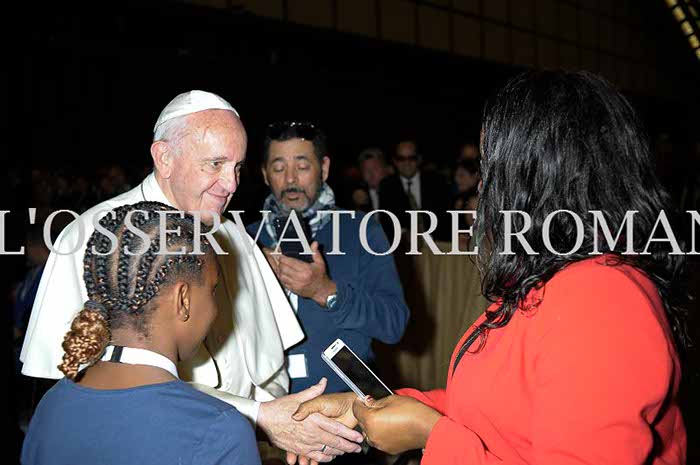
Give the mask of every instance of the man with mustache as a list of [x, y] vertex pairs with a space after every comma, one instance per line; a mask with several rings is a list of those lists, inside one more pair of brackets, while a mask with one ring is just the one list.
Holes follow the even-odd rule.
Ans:
[[[336, 338], [340, 338], [365, 362], [372, 363], [371, 341], [377, 339], [388, 344], [397, 343], [402, 336], [409, 316], [393, 257], [389, 255], [375, 255], [366, 250], [360, 240], [360, 224], [365, 213], [337, 210], [333, 191], [326, 182], [330, 166], [324, 134], [309, 122], [281, 122], [269, 125], [264, 145], [262, 174], [272, 192], [265, 201], [264, 210], [271, 211], [263, 224], [259, 222], [248, 226], [248, 231], [266, 247], [276, 248], [279, 241], [277, 224], [284, 223], [292, 211], [309, 227], [312, 254], [310, 263], [265, 249], [265, 254], [279, 280], [286, 290], [304, 330], [307, 339], [287, 351], [287, 365], [291, 380], [290, 393], [300, 392], [310, 387], [323, 377], [328, 379], [327, 392], [349, 391], [348, 386], [321, 360], [321, 354]], [[379, 222], [371, 218], [367, 223], [367, 245], [377, 253], [385, 253], [390, 247]], [[340, 254], [332, 253], [334, 232], [339, 238]], [[287, 230], [294, 229], [291, 222]]]

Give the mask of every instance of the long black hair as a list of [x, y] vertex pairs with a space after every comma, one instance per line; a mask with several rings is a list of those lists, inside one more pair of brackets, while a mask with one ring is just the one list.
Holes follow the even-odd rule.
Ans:
[[[483, 332], [505, 326], [531, 290], [540, 286], [568, 264], [592, 257], [591, 252], [597, 250], [610, 255], [615, 263], [626, 262], [641, 270], [654, 282], [661, 296], [677, 347], [681, 351], [689, 345], [685, 322], [686, 312], [683, 306], [688, 297], [685, 282], [685, 259], [683, 255], [671, 255], [671, 244], [664, 242], [652, 242], [648, 255], [622, 255], [621, 250], [626, 247], [623, 236], [612, 250], [598, 230], [598, 244], [594, 244], [594, 220], [590, 211], [601, 210], [612, 232], [622, 225], [628, 211], [637, 211], [633, 218], [634, 250], [641, 253], [652, 233], [660, 212], [665, 211], [672, 219], [669, 196], [657, 178], [649, 144], [642, 126], [629, 102], [604, 79], [588, 72], [543, 71], [523, 73], [508, 83], [487, 106], [484, 113], [481, 170], [483, 185], [480, 195], [476, 226], [479, 245], [478, 263], [482, 277], [482, 293], [491, 301], [501, 303], [494, 311], [489, 312], [482, 328]], [[558, 210], [570, 210], [578, 215], [584, 226], [584, 241], [579, 249], [569, 255], [558, 255], [548, 250], [543, 240], [543, 226], [546, 216]], [[530, 214], [531, 226], [523, 236], [538, 255], [529, 255], [519, 241], [512, 241], [513, 255], [502, 254], [505, 245], [504, 210], [517, 210]], [[549, 225], [549, 236], [552, 248], [560, 252], [571, 251], [577, 234], [576, 224], [570, 214], [556, 214]], [[522, 231], [525, 221], [520, 214], [512, 214], [513, 231]]]

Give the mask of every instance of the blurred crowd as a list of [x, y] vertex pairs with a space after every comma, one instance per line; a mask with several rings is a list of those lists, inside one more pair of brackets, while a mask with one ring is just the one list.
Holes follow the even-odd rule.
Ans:
[[[456, 152], [451, 161], [438, 163], [422, 152], [417, 142], [411, 139], [398, 140], [389, 154], [377, 147], [370, 147], [361, 151], [351, 163], [336, 165], [331, 181], [334, 187], [338, 208], [364, 211], [385, 210], [395, 213], [404, 232], [410, 228], [410, 220], [405, 210], [428, 210], [436, 213], [438, 224], [431, 236], [438, 241], [451, 241], [451, 218], [447, 211], [476, 211], [480, 177], [480, 156], [478, 143], [474, 141], [463, 144]], [[152, 169], [151, 164], [133, 165], [128, 166], [112, 163], [88, 170], [78, 167], [61, 170], [33, 168], [26, 186], [29, 205], [37, 209], [35, 225], [43, 225], [49, 213], [64, 209], [80, 213], [105, 200], [127, 191], [138, 184]], [[48, 257], [48, 251], [44, 244], [43, 230], [38, 226], [26, 232], [25, 243], [26, 271], [23, 278], [14, 285], [11, 314], [17, 363], [23, 337], [42, 271]], [[244, 210], [243, 219], [247, 224], [259, 220], [264, 198], [269, 193], [256, 168], [250, 163], [242, 176], [243, 180], [228, 209]], [[700, 196], [700, 177], [695, 170], [689, 170], [683, 183], [676, 183], [669, 185], [678, 206], [685, 210], [696, 209]], [[664, 178], [664, 165], [672, 148], [667, 135], [662, 133], [657, 137], [655, 146], [659, 163], [659, 175]], [[52, 222], [51, 235], [53, 241], [72, 218], [69, 214], [56, 215]], [[458, 230], [467, 230], [473, 222], [472, 214], [459, 214]], [[378, 215], [388, 235], [391, 239], [394, 226], [386, 215]], [[470, 233], [458, 233], [460, 251], [469, 248]], [[423, 216], [419, 219], [418, 228], [424, 232], [428, 226]], [[697, 152], [694, 157], [700, 160], [700, 142], [693, 147]]]
[[[436, 213], [437, 227], [431, 235], [437, 241], [452, 241], [451, 218], [447, 211], [476, 211], [480, 179], [480, 155], [478, 143], [474, 141], [463, 144], [449, 161], [437, 162], [425, 153], [414, 139], [398, 140], [387, 152], [374, 146], [361, 150], [354, 159], [344, 164], [335, 159], [330, 182], [334, 188], [338, 208], [362, 211], [386, 210], [395, 214], [404, 233], [412, 227], [406, 210], [426, 210]], [[24, 271], [16, 270], [9, 311], [13, 332], [13, 345], [15, 353], [16, 373], [20, 373], [19, 355], [34, 299], [49, 252], [45, 246], [42, 225], [51, 212], [66, 209], [80, 214], [95, 205], [137, 186], [153, 169], [150, 163], [141, 165], [112, 163], [89, 169], [78, 167], [60, 170], [33, 168], [27, 177], [13, 176], [11, 189], [26, 193], [26, 205], [36, 208], [36, 225], [27, 231], [24, 237], [26, 267]], [[673, 194], [676, 205], [684, 210], [695, 209], [700, 201], [700, 174], [692, 168], [680, 179], [665, 164], [670, 158], [671, 147], [666, 134], [660, 134], [655, 144], [659, 175]], [[269, 191], [254, 163], [249, 163], [242, 175], [242, 181], [227, 210], [242, 210], [244, 223], [248, 224], [260, 219], [260, 210]], [[65, 213], [55, 216], [49, 233], [53, 242], [73, 217]], [[458, 236], [460, 251], [473, 247], [470, 233], [460, 232]], [[458, 230], [468, 230], [473, 222], [472, 214], [460, 214]], [[387, 215], [378, 215], [388, 237], [393, 237], [394, 226]], [[429, 226], [425, 217], [419, 217], [418, 231], [426, 231]], [[696, 152], [690, 158], [700, 163], [700, 143], [693, 146]]]
[[121, 165], [114, 163], [87, 170], [72, 167], [64, 170], [55, 170], [36, 168], [31, 171], [30, 188], [31, 206], [37, 209], [37, 219], [44, 219], [50, 212], [62, 209], [67, 209], [80, 214], [98, 203], [113, 197], [132, 188], [139, 183], [152, 169], [150, 164], [138, 167]]
[[[475, 210], [479, 179], [479, 148], [474, 142], [463, 145], [450, 163], [439, 164], [424, 156], [415, 140], [406, 139], [398, 142], [393, 152], [388, 155], [378, 148], [368, 148], [360, 152], [354, 162], [344, 166], [336, 166], [334, 184], [339, 208], [363, 211], [382, 209], [396, 214], [404, 231], [409, 228], [409, 220], [404, 210], [426, 210], [443, 213], [448, 210]], [[70, 210], [79, 214], [99, 203], [129, 190], [138, 184], [152, 169], [152, 165], [128, 166], [112, 163], [88, 170], [79, 167], [61, 170], [33, 168], [24, 189], [27, 193], [27, 205], [36, 208], [35, 226], [27, 231], [24, 241], [25, 248], [26, 272], [16, 284], [11, 297], [11, 319], [14, 335], [15, 360], [19, 374], [19, 353], [41, 276], [49, 254], [44, 242], [42, 225], [51, 213], [60, 210]], [[257, 175], [259, 171], [248, 166], [239, 189], [228, 208], [244, 210], [243, 220], [248, 223], [258, 219], [268, 189]], [[52, 218], [50, 231], [52, 242], [74, 217], [64, 212]], [[440, 215], [438, 228], [433, 234], [436, 240], [450, 240], [449, 216]], [[471, 215], [460, 215], [460, 229], [468, 229], [472, 221]], [[461, 235], [461, 248], [466, 248], [468, 237]]]
[[[43, 225], [51, 213], [61, 210], [69, 210], [79, 214], [95, 205], [130, 189], [139, 183], [144, 176], [151, 171], [151, 166], [147, 165], [140, 168], [128, 170], [124, 167], [117, 164], [109, 164], [89, 171], [78, 168], [69, 170], [56, 170], [37, 168], [31, 170], [28, 181], [20, 185], [12, 186], [13, 190], [27, 193], [26, 205], [36, 209], [35, 225], [26, 231], [24, 239], [26, 271], [21, 279], [14, 285], [10, 299], [11, 304], [10, 319], [13, 329], [16, 370], [19, 374], [19, 354], [34, 300], [45, 264], [49, 256], [49, 251], [45, 244]], [[74, 218], [68, 212], [53, 216], [49, 232], [53, 242], [61, 232]], [[20, 176], [11, 176], [16, 183]]]
[[[357, 163], [345, 170], [343, 188], [339, 196], [346, 208], [367, 212], [377, 210], [386, 210], [396, 215], [404, 232], [410, 229], [410, 218], [405, 214], [405, 210], [426, 210], [436, 213], [437, 226], [432, 235], [436, 240], [451, 241], [451, 218], [446, 212], [452, 210], [464, 211], [475, 210], [479, 183], [479, 149], [476, 143], [465, 143], [451, 163], [439, 165], [422, 154], [416, 141], [408, 139], [397, 143], [394, 151], [389, 158], [378, 148], [368, 148], [362, 151], [357, 158]], [[472, 215], [459, 215], [459, 230], [468, 229], [473, 221]], [[424, 232], [429, 227], [426, 216], [418, 216], [418, 228]], [[386, 215], [381, 215], [388, 236], [392, 237], [393, 227]]]

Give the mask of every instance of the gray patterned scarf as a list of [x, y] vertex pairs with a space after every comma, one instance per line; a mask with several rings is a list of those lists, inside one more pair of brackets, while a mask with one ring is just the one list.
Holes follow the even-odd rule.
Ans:
[[[335, 198], [333, 190], [324, 182], [321, 188], [317, 200], [308, 208], [303, 212], [300, 219], [308, 222], [312, 238], [331, 220], [331, 216], [327, 214], [319, 215], [318, 212], [335, 209]], [[263, 209], [270, 212], [267, 218], [265, 225], [266, 230], [273, 241], [273, 247], [277, 245], [278, 239], [274, 226], [276, 218], [285, 218], [289, 216], [289, 209], [285, 207], [272, 193], [266, 198]]]

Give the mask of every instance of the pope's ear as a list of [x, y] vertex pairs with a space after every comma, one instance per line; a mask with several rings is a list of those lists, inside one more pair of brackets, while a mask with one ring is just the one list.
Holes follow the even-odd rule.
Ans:
[[150, 150], [156, 171], [164, 178], [168, 178], [172, 175], [173, 154], [170, 146], [167, 142], [161, 141], [154, 141]]

